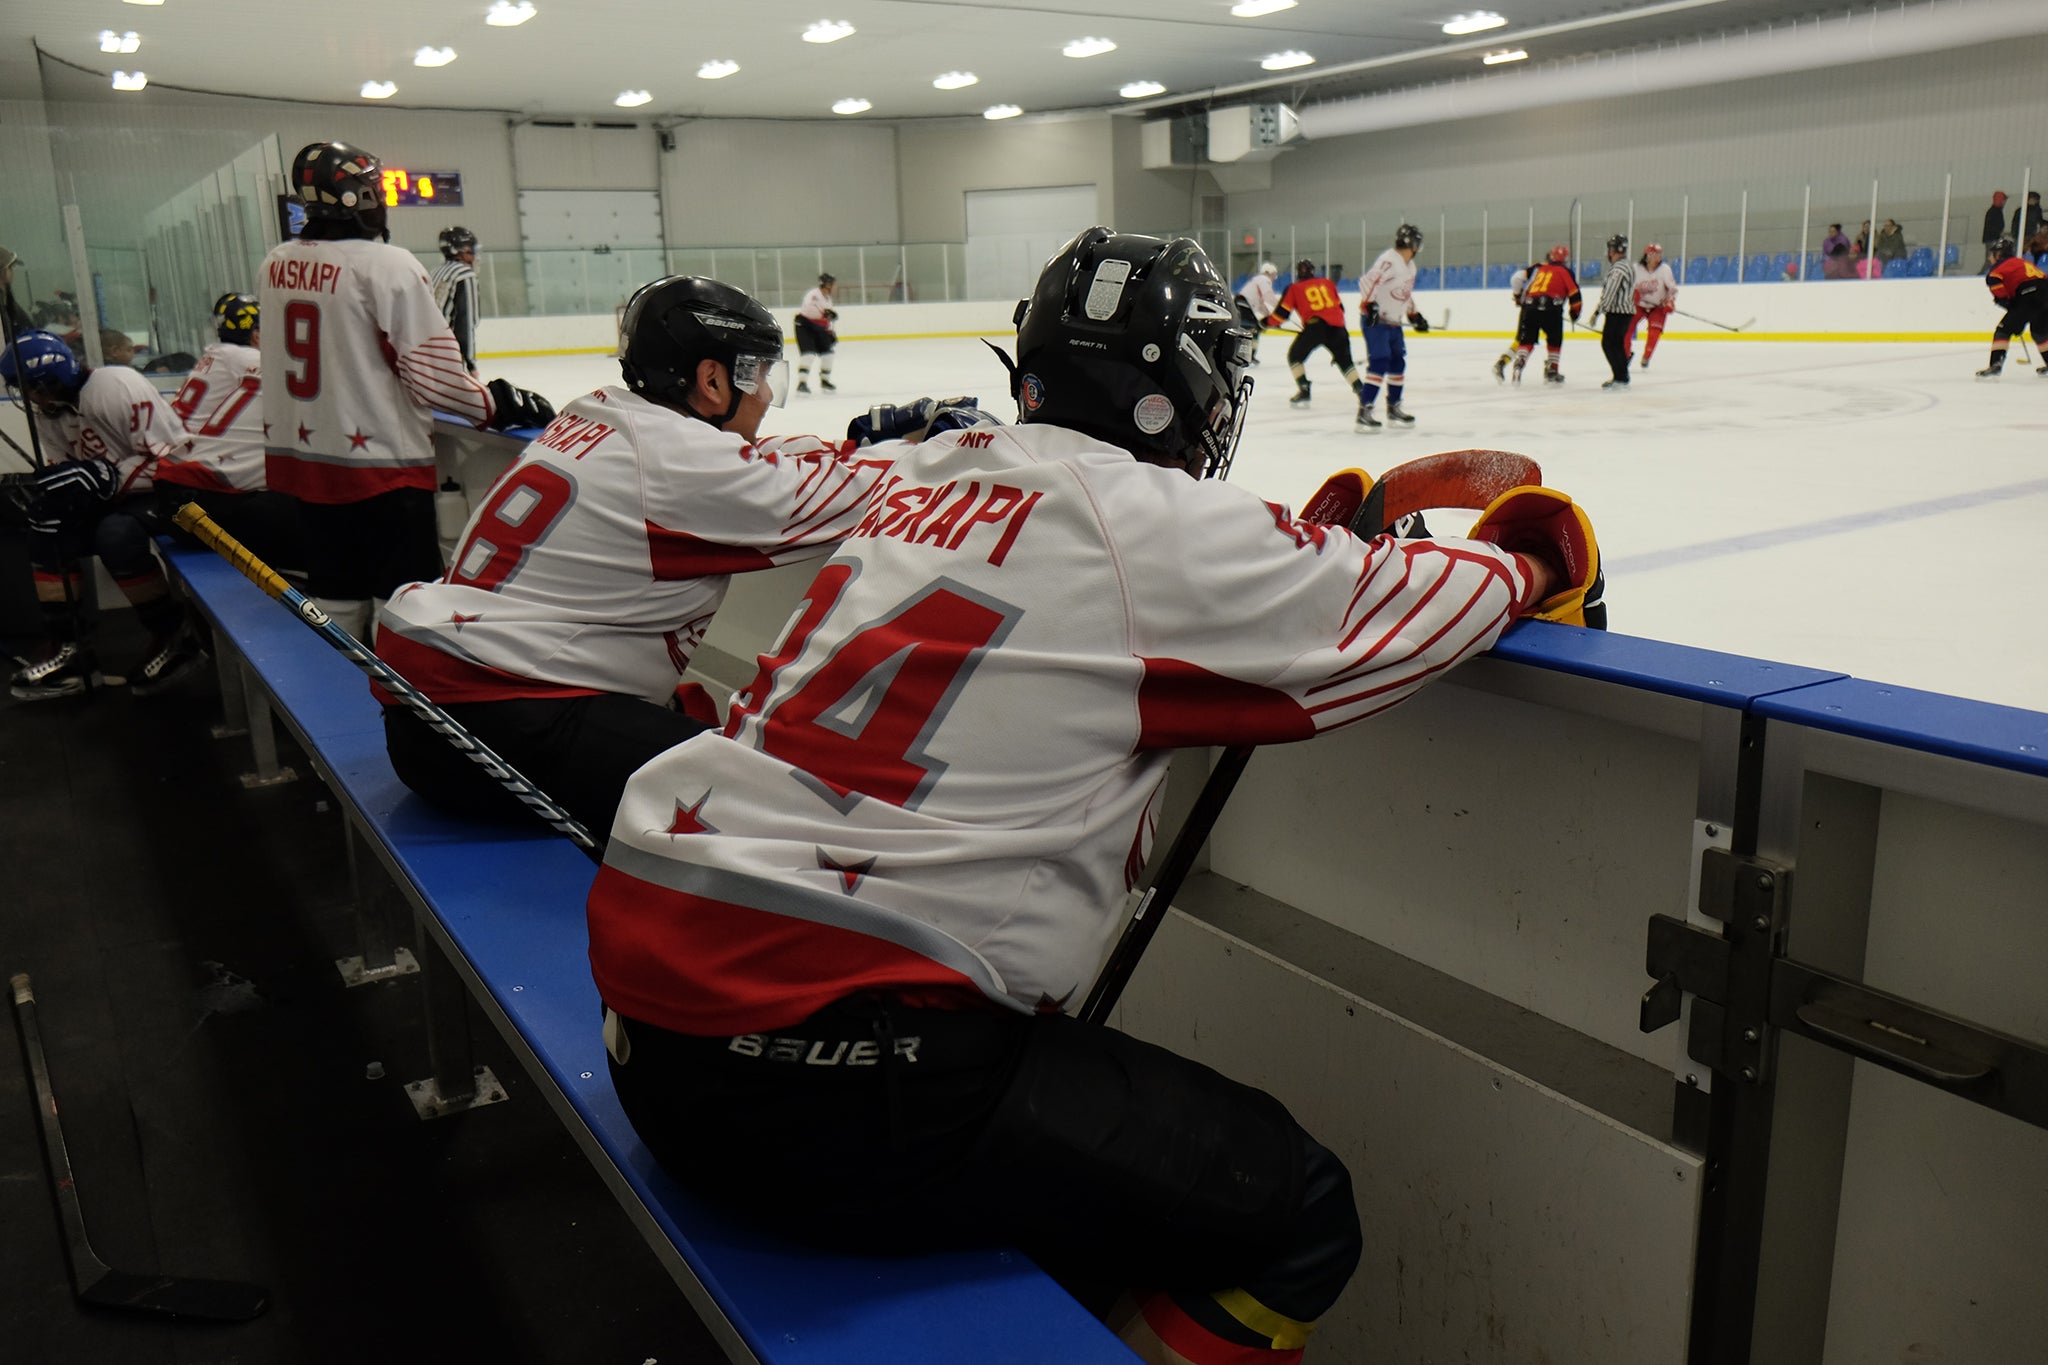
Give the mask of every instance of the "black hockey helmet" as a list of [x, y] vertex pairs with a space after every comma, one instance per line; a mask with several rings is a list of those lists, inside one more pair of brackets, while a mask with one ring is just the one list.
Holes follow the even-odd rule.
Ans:
[[1198, 477], [1225, 477], [1242, 427], [1252, 386], [1247, 373], [1255, 334], [1238, 321], [1229, 286], [1194, 239], [1121, 234], [1100, 225], [1084, 231], [1051, 258], [1029, 299], [1017, 305], [1017, 359], [1011, 378], [1021, 423], [1050, 423], [1078, 430], [1137, 453], [1162, 453]]
[[306, 145], [295, 155], [290, 174], [290, 189], [312, 220], [349, 223], [376, 235], [385, 232], [385, 208], [382, 198], [382, 165], [377, 157], [343, 142], [319, 142]]
[[722, 426], [737, 414], [741, 393], [755, 393], [763, 382], [771, 387], [771, 402], [780, 407], [786, 397], [785, 387], [775, 383], [774, 368], [783, 358], [782, 325], [764, 306], [737, 288], [702, 276], [669, 276], [641, 286], [628, 300], [620, 329], [619, 369], [628, 388], [640, 397], [700, 417], [687, 401], [701, 360], [710, 359], [728, 367], [736, 391], [728, 410], [713, 424]]
[[1318, 273], [1313, 262], [1305, 257], [1295, 262], [1295, 276], [1297, 281], [1315, 278]]
[[474, 250], [478, 244], [478, 239], [475, 233], [465, 227], [457, 225], [443, 229], [438, 235], [438, 243], [444, 259], [453, 259], [465, 250]]
[[830, 273], [821, 273], [818, 278], [818, 284], [822, 287], [830, 287], [836, 285], [836, 276]]
[[1626, 255], [1629, 247], [1629, 238], [1624, 234], [1617, 233], [1607, 239], [1606, 245], [1608, 252]]
[[2016, 240], [2010, 235], [2004, 235], [1995, 240], [1990, 247], [1990, 255], [1994, 264], [2009, 258], [2016, 253]]
[[212, 314], [218, 339], [227, 343], [248, 345], [259, 324], [259, 302], [256, 295], [245, 293], [229, 293], [221, 296], [213, 303]]
[[1420, 229], [1413, 224], [1403, 223], [1398, 228], [1394, 238], [1394, 245], [1396, 249], [1409, 248], [1419, 250], [1424, 243], [1424, 235]]

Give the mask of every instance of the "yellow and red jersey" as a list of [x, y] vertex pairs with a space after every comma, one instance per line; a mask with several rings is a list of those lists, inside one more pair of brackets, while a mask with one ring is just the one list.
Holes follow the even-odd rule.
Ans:
[[1525, 305], [1547, 299], [1564, 300], [1576, 304], [1581, 302], [1581, 290], [1569, 265], [1544, 262], [1532, 265], [1521, 296]]
[[1992, 268], [1987, 277], [1987, 284], [1993, 297], [2000, 302], [2009, 302], [2021, 287], [2030, 281], [2048, 278], [2041, 269], [2019, 256], [2010, 256]]
[[1289, 316], [1298, 313], [1304, 321], [1314, 318], [1340, 328], [1344, 327], [1345, 321], [1336, 283], [1328, 278], [1318, 276], [1295, 281], [1286, 291], [1273, 317], [1276, 325]]

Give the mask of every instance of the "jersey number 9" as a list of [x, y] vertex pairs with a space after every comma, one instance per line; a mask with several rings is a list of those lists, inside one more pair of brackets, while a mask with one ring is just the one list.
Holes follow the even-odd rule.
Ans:
[[320, 343], [321, 317], [319, 304], [300, 300], [288, 303], [284, 311], [284, 350], [298, 365], [297, 370], [288, 370], [285, 376], [285, 390], [294, 400], [309, 401], [318, 397], [321, 385]]

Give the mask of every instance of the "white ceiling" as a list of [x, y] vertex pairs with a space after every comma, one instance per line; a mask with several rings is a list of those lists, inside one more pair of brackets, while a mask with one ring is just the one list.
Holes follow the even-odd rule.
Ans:
[[[1805, 13], [1815, 0], [1670, 0], [1632, 5], [1580, 0], [1304, 0], [1295, 8], [1253, 20], [1231, 17], [1231, 0], [1046, 0], [1004, 6], [949, 0], [777, 0], [715, 5], [687, 0], [537, 0], [538, 15], [517, 28], [487, 26], [488, 0], [351, 0], [339, 4], [280, 0], [168, 0], [159, 7], [95, 0], [47, 5], [0, 1], [0, 89], [36, 90], [35, 50], [96, 72], [141, 69], [156, 87], [356, 104], [364, 80], [396, 81], [391, 107], [446, 107], [648, 119], [669, 116], [828, 118], [833, 101], [855, 95], [872, 101], [868, 119], [973, 115], [995, 103], [1015, 103], [1028, 112], [1122, 106], [1118, 87], [1141, 78], [1162, 82], [1172, 96], [1267, 79], [1259, 58], [1283, 48], [1308, 51], [1318, 64], [1286, 74], [1277, 94], [1299, 98], [1480, 73], [1479, 51], [1430, 55], [1450, 42], [1439, 25], [1459, 9], [1492, 7], [1511, 22], [1483, 38], [1527, 47], [1536, 60], [1624, 47]], [[801, 41], [802, 30], [823, 17], [853, 22], [856, 34], [824, 46]], [[1413, 58], [1325, 85], [1315, 79], [1322, 69], [1389, 56]], [[1119, 49], [1087, 59], [1066, 58], [1060, 47], [1084, 35], [1109, 37]], [[132, 56], [101, 53], [99, 31], [137, 31], [142, 47]], [[454, 63], [430, 70], [411, 64], [417, 47], [456, 48]], [[717, 82], [696, 77], [697, 66], [716, 57], [739, 62], [740, 72]], [[963, 90], [937, 91], [931, 79], [952, 70], [974, 71], [981, 81]], [[1525, 29], [1595, 19], [1568, 34], [1514, 43]], [[654, 100], [636, 110], [613, 108], [620, 90], [645, 88]]]

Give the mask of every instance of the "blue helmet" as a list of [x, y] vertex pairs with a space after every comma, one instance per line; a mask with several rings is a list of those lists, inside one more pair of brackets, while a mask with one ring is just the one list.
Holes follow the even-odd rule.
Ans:
[[24, 330], [18, 334], [13, 345], [0, 355], [0, 382], [33, 394], [39, 392], [66, 400], [73, 398], [83, 381], [83, 374], [72, 352], [62, 339], [46, 331]]

